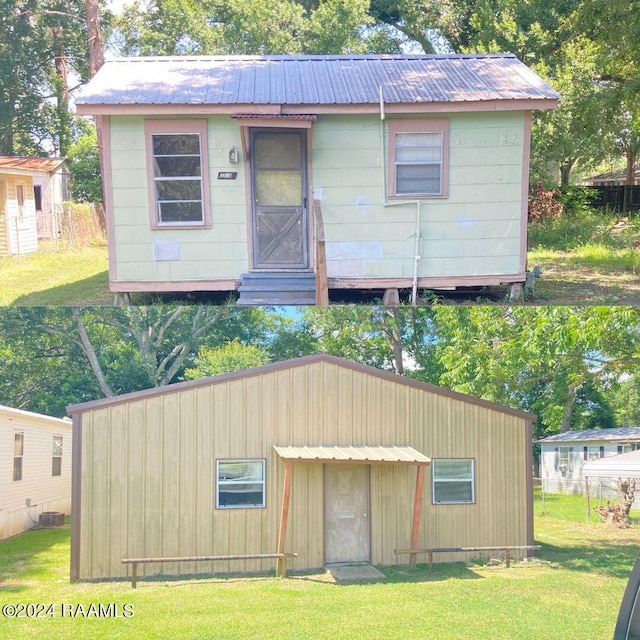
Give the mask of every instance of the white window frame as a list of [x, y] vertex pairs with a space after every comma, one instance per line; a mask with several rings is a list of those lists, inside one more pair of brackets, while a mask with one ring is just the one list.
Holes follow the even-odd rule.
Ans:
[[[220, 459], [216, 460], [215, 472], [216, 484], [216, 509], [241, 509], [266, 508], [266, 460], [257, 458], [234, 458], [232, 459]], [[254, 484], [262, 488], [262, 502], [254, 504], [237, 504], [235, 505], [221, 504], [220, 495], [220, 487], [233, 486], [233, 484]], [[253, 480], [242, 482], [242, 479], [236, 480], [221, 478], [221, 465], [226, 463], [237, 464], [249, 463], [254, 464], [261, 464], [262, 474], [262, 479], [259, 481]]]
[[[199, 229], [211, 227], [209, 192], [210, 193], [207, 131], [208, 125], [207, 120], [195, 119], [193, 120], [145, 120], [145, 132], [147, 167], [147, 174], [149, 201], [150, 226], [154, 229]], [[200, 176], [185, 176], [161, 177], [155, 175], [155, 159], [153, 141], [154, 137], [164, 135], [194, 135], [199, 137]], [[189, 221], [161, 221], [160, 216], [160, 210], [156, 187], [156, 182], [164, 180], [182, 180], [199, 180], [201, 188], [201, 216], [199, 220]]]
[[[475, 504], [476, 499], [475, 488], [475, 460], [472, 458], [441, 458], [432, 460], [432, 501], [434, 505], [451, 504]], [[471, 500], [437, 500], [436, 494], [437, 486], [444, 483], [470, 483], [471, 493]], [[443, 462], [451, 462], [453, 461], [469, 463], [470, 465], [471, 478], [450, 478], [444, 479], [440, 478], [436, 478], [436, 474], [438, 463]]]
[[16, 482], [22, 481], [24, 468], [23, 466], [24, 454], [24, 431], [14, 431], [14, 444], [13, 467], [13, 481]]
[[[445, 119], [418, 118], [420, 119], [388, 119], [388, 193], [390, 198], [410, 200], [415, 199], [435, 199], [448, 197], [449, 134], [449, 121]], [[396, 159], [396, 144], [399, 135], [412, 134], [439, 134], [441, 141], [439, 160], [435, 161], [411, 162]], [[400, 193], [397, 187], [397, 166], [405, 165], [430, 164], [439, 166], [439, 184], [440, 188], [438, 192], [430, 192]]]
[[52, 477], [60, 477], [62, 474], [62, 467], [63, 445], [63, 436], [57, 435], [53, 435], [52, 460]]

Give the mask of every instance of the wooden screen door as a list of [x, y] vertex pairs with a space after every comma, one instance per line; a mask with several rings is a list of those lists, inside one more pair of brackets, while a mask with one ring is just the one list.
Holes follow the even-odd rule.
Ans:
[[252, 215], [253, 259], [253, 268], [304, 269], [309, 267], [306, 201], [306, 130], [261, 130], [251, 130]]
[[370, 562], [369, 487], [369, 466], [353, 464], [326, 464], [325, 469], [325, 563], [335, 563]]

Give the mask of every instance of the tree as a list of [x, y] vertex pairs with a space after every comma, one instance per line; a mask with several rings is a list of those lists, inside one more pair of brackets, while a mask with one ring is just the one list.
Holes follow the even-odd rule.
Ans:
[[68, 153], [73, 195], [75, 201], [92, 203], [101, 202], [103, 198], [99, 151], [95, 128], [84, 133], [70, 148]]
[[457, 390], [538, 414], [536, 438], [571, 429], [593, 427], [593, 415], [608, 416], [609, 423], [600, 426], [611, 426], [613, 392], [619, 377], [636, 368], [640, 321], [634, 308], [618, 308], [518, 307], [514, 308], [484, 307], [461, 309], [443, 307], [437, 309], [434, 321], [437, 338], [436, 356], [445, 368], [439, 383]]
[[237, 338], [225, 344], [217, 347], [201, 347], [195, 359], [193, 368], [187, 368], [184, 373], [184, 379], [198, 379], [204, 377], [217, 375], [260, 366], [270, 362], [271, 358], [269, 353], [256, 345], [242, 344]]

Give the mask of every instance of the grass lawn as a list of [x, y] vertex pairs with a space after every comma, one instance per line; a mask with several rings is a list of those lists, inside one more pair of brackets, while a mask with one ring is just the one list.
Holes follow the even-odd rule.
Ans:
[[[388, 579], [380, 584], [335, 585], [324, 574], [299, 576], [283, 580], [272, 578], [218, 578], [165, 581], [143, 580], [134, 591], [128, 583], [68, 583], [69, 529], [37, 530], [0, 543], [0, 604], [36, 603], [53, 604], [53, 616], [0, 620], [0, 638], [37, 638], [43, 637], [236, 639], [241, 638], [341, 638], [535, 639], [610, 640], [625, 585], [639, 549], [639, 529], [614, 531], [594, 520], [586, 521], [581, 497], [545, 496], [544, 514], [539, 494], [536, 500], [536, 540], [543, 545], [540, 562], [514, 564], [512, 568], [451, 564], [447, 565], [382, 568]], [[90, 604], [117, 605], [121, 617], [129, 604], [135, 615], [125, 618], [70, 617], [80, 604], [88, 612]]]
[[108, 287], [108, 267], [106, 246], [77, 247], [56, 251], [54, 243], [43, 243], [37, 253], [12, 257], [0, 258], [0, 305], [27, 305], [32, 306], [45, 305], [91, 305], [112, 304], [114, 298]]

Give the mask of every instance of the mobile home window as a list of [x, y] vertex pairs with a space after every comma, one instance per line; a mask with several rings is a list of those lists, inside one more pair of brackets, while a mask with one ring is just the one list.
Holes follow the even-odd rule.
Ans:
[[216, 472], [217, 481], [216, 508], [259, 508], [265, 506], [265, 460], [236, 459], [234, 460], [218, 460]]
[[62, 462], [62, 456], [63, 438], [60, 436], [53, 436], [52, 466], [52, 476], [61, 476]]
[[208, 223], [207, 198], [208, 189], [207, 180], [208, 169], [206, 148], [207, 144], [206, 131], [206, 121], [147, 121], [145, 125], [147, 134], [147, 154], [149, 165], [149, 193], [153, 208], [152, 226], [157, 228], [164, 227], [202, 227]]
[[473, 459], [441, 459], [432, 461], [432, 474], [433, 504], [471, 503], [475, 502], [474, 463]]
[[414, 120], [389, 120], [389, 146], [390, 196], [398, 198], [414, 198], [447, 197], [447, 156], [448, 122], [444, 120], [418, 119]]
[[14, 432], [14, 447], [13, 470], [13, 481], [21, 481], [23, 474], [23, 465], [24, 443], [24, 432]]

